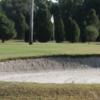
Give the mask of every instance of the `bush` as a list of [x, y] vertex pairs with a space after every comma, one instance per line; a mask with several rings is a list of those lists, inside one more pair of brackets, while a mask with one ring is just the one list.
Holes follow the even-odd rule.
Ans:
[[5, 42], [5, 40], [8, 40], [15, 37], [16, 35], [15, 26], [14, 28], [14, 23], [10, 20], [3, 14], [0, 14], [0, 40], [1, 38], [2, 42]]
[[57, 43], [64, 41], [64, 34], [65, 34], [63, 21], [61, 18], [55, 18], [55, 38], [56, 42], [59, 42]]
[[97, 28], [91, 25], [89, 26], [87, 26], [85, 30], [85, 33], [86, 41], [96, 41], [97, 37], [98, 39], [99, 33], [99, 32]]

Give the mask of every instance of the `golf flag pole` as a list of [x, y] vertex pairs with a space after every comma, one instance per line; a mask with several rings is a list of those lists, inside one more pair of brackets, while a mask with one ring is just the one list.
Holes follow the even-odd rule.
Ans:
[[34, 26], [34, 21], [33, 23], [34, 17], [34, 0], [31, 0], [31, 7], [30, 11], [31, 9], [30, 18], [30, 31], [29, 44], [32, 45], [33, 43], [33, 38]]

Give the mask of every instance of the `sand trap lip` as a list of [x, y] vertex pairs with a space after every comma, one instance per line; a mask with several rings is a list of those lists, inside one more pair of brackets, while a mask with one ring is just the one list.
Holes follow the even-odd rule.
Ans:
[[69, 58], [59, 57], [55, 58], [53, 57], [49, 57], [51, 58], [46, 58], [22, 60], [12, 61], [4, 62], [0, 62], [0, 81], [15, 82], [26, 82], [43, 83], [61, 83], [59, 84], [68, 83], [73, 83], [78, 84], [76, 83], [83, 84], [100, 84], [100, 57], [78, 58]]

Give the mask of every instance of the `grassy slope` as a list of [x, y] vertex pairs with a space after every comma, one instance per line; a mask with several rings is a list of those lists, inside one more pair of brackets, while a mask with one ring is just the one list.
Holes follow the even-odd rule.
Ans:
[[53, 43], [48, 43], [44, 44], [36, 43], [31, 46], [30, 46], [27, 44], [19, 42], [14, 42], [16, 43], [8, 42], [10, 43], [0, 44], [0, 59], [14, 58], [19, 57], [25, 57], [36, 56], [51, 55], [80, 55], [95, 54], [100, 54], [100, 45], [92, 44], [94, 43], [89, 44], [87, 43], [83, 44], [79, 43], [75, 44], [65, 43], [60, 44], [59, 42], [59, 44]]
[[65, 85], [49, 84], [32, 84], [26, 83], [28, 84], [24, 83], [25, 84], [21, 83], [22, 84], [14, 83], [0, 83], [0, 100], [100, 100], [100, 85]]

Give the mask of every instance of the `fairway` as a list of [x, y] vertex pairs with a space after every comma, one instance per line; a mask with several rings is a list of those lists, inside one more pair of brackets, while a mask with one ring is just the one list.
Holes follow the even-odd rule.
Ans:
[[34, 43], [33, 45], [29, 45], [25, 43], [21, 42], [9, 42], [2, 44], [1, 42], [0, 45], [0, 60], [5, 59], [13, 58], [28, 57], [33, 57], [44, 56], [63, 55], [71, 55], [69, 56], [76, 55], [99, 55], [100, 53], [100, 45], [95, 43], [82, 43], [84, 44], [80, 43], [74, 43], [76, 44], [72, 43], [74, 44], [68, 43], [58, 43], [60, 44], [54, 43]]

